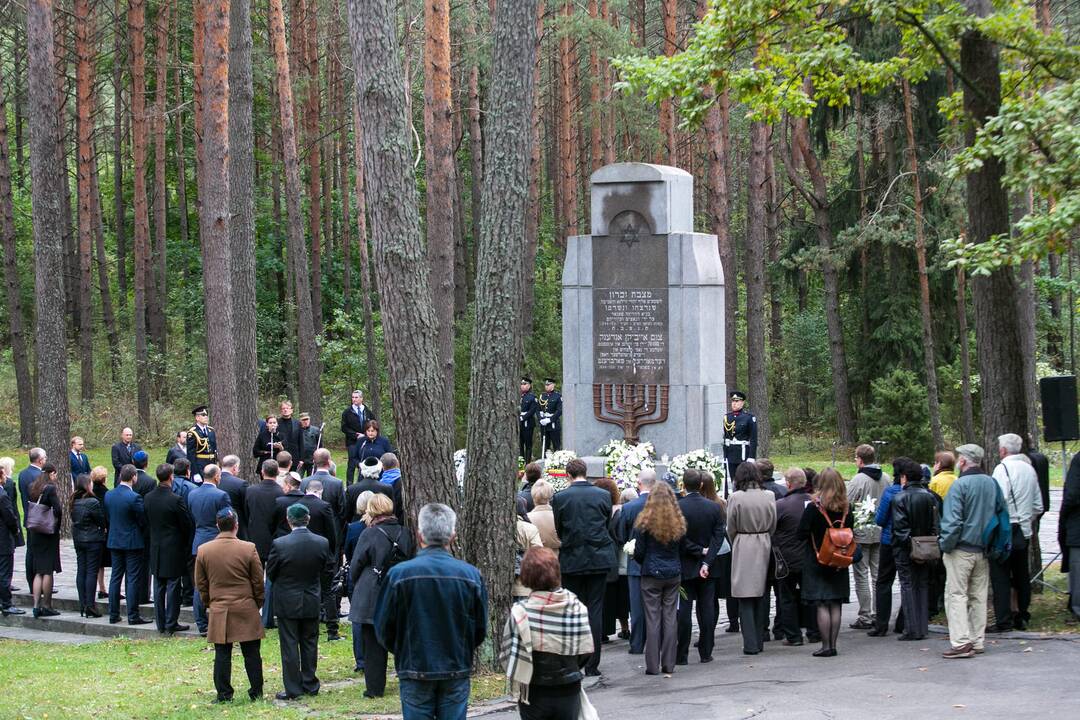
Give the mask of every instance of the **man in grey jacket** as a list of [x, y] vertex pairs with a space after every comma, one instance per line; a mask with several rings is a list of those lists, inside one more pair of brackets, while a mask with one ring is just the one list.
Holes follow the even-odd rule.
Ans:
[[956, 448], [958, 477], [949, 490], [943, 507], [939, 542], [947, 575], [945, 601], [951, 647], [942, 654], [945, 659], [969, 658], [984, 651], [989, 573], [986, 552], [986, 530], [994, 516], [1006, 506], [997, 482], [980, 468], [985, 453], [979, 445], [967, 444]]
[[[855, 587], [859, 605], [858, 617], [849, 627], [856, 629], [871, 629], [875, 627], [875, 601], [873, 594], [878, 575], [881, 541], [881, 528], [874, 524], [855, 530], [854, 537], [861, 551], [861, 559], [852, 565], [855, 579]], [[873, 498], [875, 506], [879, 503], [886, 487], [891, 484], [891, 479], [876, 462], [876, 451], [872, 445], [862, 444], [857, 447], [855, 461], [859, 471], [847, 484], [848, 499], [852, 508], [868, 498]]]

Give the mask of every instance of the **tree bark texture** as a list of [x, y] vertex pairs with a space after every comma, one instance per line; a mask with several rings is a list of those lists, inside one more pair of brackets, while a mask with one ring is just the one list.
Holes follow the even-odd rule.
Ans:
[[363, 128], [361, 124], [358, 104], [353, 102], [354, 144], [354, 184], [357, 201], [357, 231], [359, 264], [364, 324], [366, 361], [368, 377], [368, 385], [366, 397], [370, 396], [373, 411], [376, 417], [382, 417], [381, 408], [381, 391], [379, 379], [379, 367], [377, 363], [377, 341], [374, 329], [372, 298], [371, 266], [368, 248], [367, 212], [364, 171]]
[[[28, 83], [32, 217], [34, 249], [35, 301], [35, 349], [37, 365], [37, 388], [36, 421], [39, 443], [49, 456], [57, 459], [65, 457], [69, 446], [69, 421], [67, 387], [67, 333], [63, 284], [60, 280], [64, 267], [62, 233], [56, 219], [62, 217], [62, 205], [68, 201], [63, 192], [62, 167], [57, 164], [59, 137], [57, 122], [56, 84], [53, 79], [54, 65], [53, 5], [51, 0], [30, 0], [27, 5]], [[68, 463], [57, 462], [58, 476], [57, 488], [61, 501], [66, 503], [72, 493]], [[64, 523], [70, 528], [70, 518]]]
[[[91, 188], [91, 197], [95, 235], [95, 250], [98, 279], [98, 286], [102, 310], [102, 318], [109, 344], [110, 376], [114, 384], [119, 381], [120, 363], [119, 356], [120, 342], [116, 316], [114, 311], [108, 269], [108, 260], [105, 248], [105, 236], [97, 158], [96, 152], [90, 176]], [[91, 102], [92, 106], [96, 106], [97, 102]]]
[[298, 342], [314, 344], [317, 333], [321, 334], [323, 326], [322, 293], [322, 282], [321, 189], [321, 148], [319, 122], [321, 111], [317, 38], [317, 0], [297, 0], [298, 17], [293, 16], [294, 37], [303, 36], [303, 44], [297, 51], [302, 60], [302, 67], [306, 76], [306, 97], [303, 114], [304, 140], [307, 149], [309, 214], [308, 219], [311, 247], [310, 286], [314, 334], [300, 337]]
[[523, 294], [523, 303], [521, 317], [521, 333], [523, 338], [531, 336], [533, 328], [535, 299], [535, 265], [539, 242], [539, 226], [543, 208], [542, 188], [541, 184], [543, 171], [541, 136], [543, 117], [540, 94], [541, 60], [541, 37], [543, 33], [544, 13], [544, 0], [538, 0], [536, 7], [536, 42], [533, 84], [534, 94], [532, 121], [529, 198], [525, 229], [525, 238], [526, 246], [524, 259], [525, 277], [522, 288]]
[[80, 361], [80, 398], [86, 402], [94, 397], [93, 343], [93, 326], [91, 298], [93, 242], [93, 221], [91, 175], [93, 168], [93, 120], [92, 94], [93, 74], [91, 49], [92, 19], [90, 0], [75, 0], [73, 5], [75, 21], [77, 158], [78, 230], [79, 263], [78, 288], [78, 333]]
[[767, 231], [767, 190], [766, 163], [768, 151], [768, 126], [762, 122], [753, 122], [750, 127], [750, 156], [748, 165], [747, 222], [745, 263], [747, 355], [748, 377], [748, 401], [757, 418], [758, 434], [758, 454], [763, 457], [768, 455], [770, 435], [766, 345], [765, 304], [765, 250]]
[[[601, 103], [603, 76], [601, 70], [601, 61], [596, 39], [589, 43], [590, 91], [590, 155], [591, 171], [595, 172], [603, 165], [602, 130], [604, 115], [604, 107]], [[588, 14], [594, 23], [599, 21], [599, 10], [597, 0], [588, 0]]]
[[151, 290], [148, 294], [147, 301], [149, 338], [156, 351], [153, 366], [154, 388], [159, 394], [165, 379], [166, 337], [166, 321], [164, 309], [167, 298], [167, 206], [168, 192], [166, 182], [166, 124], [169, 26], [170, 4], [162, 1], [158, 6], [155, 22], [155, 56], [156, 64], [155, 87], [155, 106], [153, 116], [154, 154], [154, 236], [151, 255]]
[[[674, 100], [669, 96], [661, 101], [659, 124], [662, 145], [656, 156], [659, 164], [673, 165], [677, 164], [676, 155], [675, 114]], [[661, 11], [663, 23], [663, 45], [664, 55], [670, 57], [676, 53], [676, 26], [677, 0], [661, 0]]]
[[[255, 168], [252, 118], [254, 97], [252, 66], [252, 34], [250, 0], [234, 0], [230, 6], [229, 39], [229, 95], [228, 106], [230, 219], [229, 230], [229, 249], [232, 265], [231, 274], [237, 391], [237, 408], [238, 428], [245, 432], [257, 426], [259, 393], [256, 333], [256, 279], [254, 181]], [[313, 423], [318, 424], [322, 420], [312, 415]], [[249, 477], [253, 477], [255, 468], [252, 462]], [[248, 453], [237, 453], [243, 458]]]
[[276, 64], [277, 94], [279, 105], [281, 140], [285, 171], [285, 190], [288, 234], [287, 248], [296, 304], [299, 370], [299, 404], [315, 417], [321, 417], [321, 387], [317, 349], [314, 340], [316, 335], [309, 276], [308, 254], [303, 231], [302, 191], [297, 146], [297, 134], [288, 50], [286, 46], [284, 22], [281, 0], [270, 0], [269, 24], [271, 44]]
[[486, 163], [476, 293], [477, 312], [473, 336], [470, 374], [468, 446], [470, 458], [465, 475], [465, 558], [482, 570], [490, 596], [489, 625], [494, 646], [493, 658], [498, 658], [502, 627], [510, 606], [513, 575], [515, 531], [514, 486], [506, 481], [516, 470], [516, 379], [520, 364], [523, 340], [519, 325], [524, 278], [525, 228], [528, 207], [533, 130], [536, 37], [535, 0], [498, 3], [494, 25], [493, 76], [499, 78], [490, 91], [488, 130], [490, 140]]
[[[565, 32], [559, 39], [558, 87], [559, 165], [559, 192], [562, 200], [560, 230], [558, 241], [560, 246], [565, 247], [567, 237], [578, 233], [578, 193], [577, 188], [578, 140], [573, 109], [577, 88], [573, 81], [574, 75], [574, 63], [571, 38]], [[570, 24], [574, 15], [574, 4], [572, 0], [566, 0], [562, 10], [565, 23]]]
[[145, 94], [146, 51], [145, 42], [145, 0], [130, 0], [127, 14], [131, 64], [131, 80], [132, 148], [134, 179], [133, 203], [134, 213], [134, 324], [137, 401], [139, 421], [142, 428], [150, 428], [151, 418], [150, 395], [150, 357], [147, 332], [147, 282], [150, 277], [150, 248], [148, 202], [146, 187], [146, 174], [148, 133]]
[[924, 226], [923, 204], [917, 151], [913, 126], [911, 89], [908, 81], [904, 78], [902, 87], [905, 126], [913, 193], [914, 215], [915, 247], [919, 280], [919, 291], [924, 367], [927, 386], [927, 399], [931, 429], [935, 450], [943, 449], [945, 445], [941, 422], [934, 342], [933, 338]]
[[484, 156], [481, 117], [480, 84], [480, 65], [476, 50], [476, 27], [479, 21], [475, 3], [469, 2], [469, 16], [465, 23], [465, 41], [473, 53], [469, 65], [467, 86], [468, 102], [468, 124], [470, 164], [472, 178], [471, 185], [471, 245], [475, 250], [481, 219], [481, 206]]
[[11, 340], [19, 409], [20, 445], [29, 446], [35, 442], [36, 409], [34, 403], [34, 387], [31, 372], [21, 295], [21, 287], [16, 248], [16, 232], [14, 223], [12, 181], [7, 116], [7, 100], [9, 93], [17, 89], [14, 84], [6, 84], [3, 67], [0, 63], [0, 243], [2, 241], [8, 329]]
[[960, 344], [962, 420], [962, 440], [966, 443], [972, 443], [977, 442], [979, 438], [976, 434], [970, 383], [971, 369], [967, 317], [966, 280], [965, 272], [962, 267], [957, 267], [956, 275], [957, 279], [957, 287], [956, 291], [959, 344]]
[[239, 427], [237, 366], [236, 362], [233, 290], [234, 273], [231, 249], [231, 230], [229, 108], [230, 85], [229, 74], [230, 0], [199, 0], [203, 5], [204, 18], [203, 37], [203, 147], [201, 211], [205, 233], [202, 239], [204, 305], [207, 312], [207, 352], [208, 398], [219, 446], [223, 448], [240, 448], [247, 437]]
[[125, 30], [125, 23], [119, 20], [122, 16], [123, 0], [116, 0], [114, 7], [114, 56], [112, 82], [113, 86], [113, 134], [114, 174], [113, 178], [114, 208], [118, 286], [118, 304], [121, 314], [126, 313], [128, 287], [127, 280], [127, 253], [126, 214], [123, 187], [123, 170], [124, 166], [123, 147], [124, 134], [123, 127], [124, 114], [123, 105], [123, 68], [125, 64], [121, 59], [127, 57]]
[[454, 506], [458, 495], [452, 472], [452, 438], [447, 387], [439, 360], [438, 321], [433, 305], [420, 228], [417, 194], [411, 160], [405, 81], [398, 53], [394, 3], [390, 0], [349, 0], [349, 28], [364, 137], [365, 178], [372, 240], [391, 382], [391, 397], [403, 459], [407, 513], [413, 520], [423, 503], [440, 502]]
[[[980, 375], [983, 443], [987, 458], [997, 457], [997, 436], [1026, 428], [1028, 420], [1024, 365], [1020, 350], [1022, 339], [1017, 301], [1019, 289], [1012, 267], [1004, 267], [986, 276], [977, 276], [972, 282], [975, 314], [977, 356]], [[985, 36], [974, 30], [962, 34], [960, 45], [960, 72], [966, 79], [963, 89], [963, 107], [968, 120], [966, 139], [969, 145], [973, 142], [977, 127], [999, 112], [1001, 92], [999, 69], [999, 49]], [[1009, 233], [1009, 207], [1007, 194], [1002, 184], [1004, 166], [994, 158], [986, 158], [981, 167], [966, 175], [966, 198], [969, 239], [976, 243], [985, 242], [995, 235]], [[970, 13], [982, 16], [990, 11], [990, 0], [967, 0], [966, 4]]]
[[453, 368], [454, 304], [446, 299], [454, 297], [454, 223], [452, 198], [455, 191], [452, 131], [450, 37], [450, 0], [424, 0], [425, 39], [424, 50], [424, 148], [427, 202], [427, 251], [430, 268], [429, 276], [438, 325], [437, 332], [440, 364], [446, 385], [453, 385]]

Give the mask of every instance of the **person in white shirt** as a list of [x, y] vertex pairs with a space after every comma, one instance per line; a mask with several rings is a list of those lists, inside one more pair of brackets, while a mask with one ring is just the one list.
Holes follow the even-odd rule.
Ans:
[[998, 437], [1000, 462], [993, 471], [993, 478], [997, 481], [1008, 508], [1012, 530], [1012, 550], [1008, 557], [998, 562], [990, 561], [990, 573], [996, 623], [987, 628], [987, 632], [1004, 632], [1016, 629], [1025, 629], [1030, 619], [1028, 611], [1031, 595], [1028, 549], [1033, 530], [1032, 523], [1044, 510], [1036, 473], [1028, 457], [1021, 453], [1022, 439], [1018, 434], [1008, 433]]

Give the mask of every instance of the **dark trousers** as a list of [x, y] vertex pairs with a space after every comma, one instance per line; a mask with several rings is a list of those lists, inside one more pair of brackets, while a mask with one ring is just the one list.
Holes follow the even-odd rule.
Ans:
[[[215, 652], [213, 677], [218, 699], [232, 699], [234, 690], [231, 684], [233, 643], [215, 644]], [[263, 671], [260, 651], [261, 639], [254, 640], [241, 642], [240, 647], [250, 688], [249, 696], [253, 698], [263, 695]]]
[[912, 562], [910, 554], [906, 549], [900, 548], [893, 554], [900, 580], [902, 609], [906, 635], [922, 639], [927, 635], [929, 618], [928, 607], [930, 568], [928, 564]]
[[373, 624], [365, 623], [361, 625], [364, 660], [363, 664], [366, 690], [366, 696], [383, 696], [385, 689], [387, 672], [388, 652], [377, 640]]
[[[892, 609], [892, 588], [897, 575], [895, 555], [896, 548], [889, 544], [881, 543], [879, 561], [878, 574], [875, 586], [875, 629], [879, 631], [887, 631]], [[895, 626], [897, 630], [903, 627], [903, 618], [902, 611], [898, 614]]]
[[678, 644], [678, 631], [677, 606], [679, 599], [679, 578], [658, 578], [646, 576], [642, 578], [642, 600], [648, 629], [645, 650], [646, 673], [673, 672]]
[[129, 550], [111, 549], [111, 570], [109, 588], [109, 617], [113, 620], [118, 620], [120, 616], [120, 604], [121, 582], [124, 581], [124, 590], [127, 600], [127, 618], [129, 622], [139, 617], [139, 589], [143, 581], [143, 550]]
[[779, 592], [778, 611], [779, 631], [787, 640], [796, 641], [802, 639], [802, 628], [806, 628], [808, 637], [816, 636], [817, 623], [815, 615], [808, 606], [802, 603], [801, 596], [801, 590], [802, 572], [793, 570], [789, 570], [787, 577], [777, 580]]
[[598, 671], [601, 654], [603, 615], [603, 601], [606, 584], [606, 573], [591, 573], [589, 574], [564, 574], [562, 579], [564, 588], [573, 592], [588, 610], [589, 624], [594, 644], [594, 651], [587, 659], [583, 666], [586, 672], [594, 673]]
[[[264, 628], [272, 628], [276, 627], [274, 620], [274, 616], [272, 606], [272, 584], [268, 577], [264, 581], [264, 602], [261, 611], [261, 617]], [[265, 568], [265, 561], [263, 561], [264, 566]]]
[[154, 575], [154, 597], [155, 619], [157, 630], [161, 633], [174, 631], [178, 624], [180, 612], [181, 589], [180, 578], [165, 578]]
[[[98, 569], [101, 565], [105, 542], [94, 542], [90, 543], [76, 543], [75, 547], [77, 558], [76, 585], [81, 608], [94, 605], [96, 598], [96, 589]], [[2, 577], [0, 577], [0, 584], [2, 584]], [[3, 605], [1, 596], [0, 605]]]
[[[339, 618], [340, 595], [331, 592], [326, 594], [322, 599], [322, 618], [326, 625], [328, 639], [339, 636], [340, 627]], [[335, 574], [337, 570], [338, 564], [335, 564]]]
[[529, 685], [529, 704], [519, 703], [518, 707], [520, 718], [524, 720], [577, 720], [580, 712], [580, 681], [568, 685], [552, 686]]
[[317, 618], [307, 618], [299, 619], [277, 617], [279, 640], [282, 661], [282, 672], [284, 688], [288, 695], [295, 697], [305, 694], [313, 694], [318, 692], [320, 684], [316, 675], [318, 654], [319, 622]]
[[739, 631], [739, 606], [738, 599], [729, 596], [725, 601], [726, 610], [729, 621], [729, 630], [734, 631]]
[[641, 597], [641, 577], [637, 575], [628, 575], [630, 629], [629, 654], [643, 654], [646, 637], [646, 628], [643, 607]]
[[14, 565], [14, 553], [4, 553], [0, 555], [0, 608], [7, 608], [11, 606], [12, 602], [11, 583]]
[[712, 580], [699, 578], [682, 579], [682, 587], [686, 597], [679, 598], [678, 615], [678, 629], [677, 662], [687, 662], [692, 632], [692, 612], [695, 604], [699, 630], [699, 642], [698, 649], [700, 658], [705, 659], [712, 655], [714, 644], [714, 635], [716, 624], [715, 585]]
[[471, 680], [467, 677], [459, 679], [434, 680], [400, 679], [399, 686], [403, 720], [466, 720]]
[[365, 666], [364, 643], [361, 623], [352, 622], [352, 645], [354, 660], [354, 665], [357, 670], [363, 670]]
[[347, 446], [348, 460], [347, 465], [346, 486], [350, 485], [354, 482], [355, 474], [359, 465], [358, 460], [353, 455], [351, 451], [351, 446]]
[[524, 459], [526, 463], [530, 462], [532, 458], [533, 433], [533, 427], [526, 428], [522, 427], [519, 422], [519, 455]]
[[193, 580], [194, 556], [189, 556], [187, 569], [181, 580], [181, 606], [189, 606], [193, 604], [194, 585]]
[[1031, 598], [1030, 570], [1028, 564], [1028, 550], [1026, 542], [1022, 548], [1014, 547], [1009, 556], [1000, 562], [990, 561], [990, 581], [993, 594], [993, 605], [997, 624], [1012, 626], [1014, 622], [1011, 600], [1011, 593], [1014, 589], [1017, 593], [1018, 617], [1026, 620]]
[[541, 429], [542, 443], [545, 452], [550, 451], [556, 451], [561, 449], [561, 429], [559, 429], [548, 431]]
[[764, 639], [763, 630], [767, 621], [769, 608], [768, 595], [754, 598], [738, 598], [740, 624], [743, 641], [744, 652], [756, 653], [763, 651]]

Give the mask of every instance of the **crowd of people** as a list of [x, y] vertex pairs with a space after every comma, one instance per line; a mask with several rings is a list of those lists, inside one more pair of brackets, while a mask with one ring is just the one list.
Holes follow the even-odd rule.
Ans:
[[[898, 457], [886, 473], [868, 444], [856, 448], [857, 474], [846, 482], [835, 469], [790, 468], [780, 474], [767, 459], [747, 459], [734, 469], [734, 494], [722, 499], [712, 473], [690, 468], [680, 480], [643, 470], [634, 489], [620, 490], [609, 477], [589, 481], [584, 460], [568, 462], [569, 487], [557, 493], [534, 462], [523, 470], [524, 485], [517, 497], [515, 604], [503, 632], [504, 660], [523, 718], [577, 718], [589, 701], [580, 688], [584, 676], [599, 675], [602, 649], [615, 633], [629, 641], [629, 653], [644, 655], [646, 675], [669, 674], [689, 662], [694, 615], [698, 625], [697, 656], [701, 664], [713, 661], [721, 599], [727, 601], [728, 632], [741, 632], [743, 654], [759, 655], [771, 639], [793, 646], [819, 642], [814, 657], [836, 657], [842, 605], [849, 602], [852, 573], [860, 612], [851, 626], [875, 637], [889, 636], [893, 582], [900, 577], [901, 606], [892, 625], [900, 640], [924, 640], [930, 616], [944, 607], [950, 630], [946, 658], [970, 658], [985, 651], [985, 633], [1026, 627], [1031, 594], [1026, 548], [1048, 503], [1045, 457], [1023, 451], [1019, 435], [999, 437], [1000, 456], [991, 476], [984, 473], [983, 449], [973, 444], [937, 453], [932, 467]], [[166, 634], [190, 629], [179, 622], [181, 606], [191, 603], [198, 631], [216, 647], [213, 676], [218, 702], [232, 700], [232, 646], [239, 643], [253, 699], [263, 696], [261, 641], [267, 628], [278, 629], [284, 700], [317, 694], [319, 625], [326, 625], [327, 641], [339, 640], [340, 600], [348, 596], [355, 669], [364, 672], [365, 697], [384, 695], [389, 654], [393, 654], [405, 717], [461, 717], [467, 704], [474, 653], [487, 636], [487, 593], [479, 570], [452, 557], [457, 518], [449, 507], [432, 503], [419, 511], [416, 536], [405, 528], [399, 462], [381, 437], [374, 419], [366, 418], [349, 453], [360, 473], [357, 483], [338, 480], [329, 449], [314, 448], [307, 477], [294, 470], [292, 454], [283, 447], [259, 464], [259, 482], [243, 481], [238, 456], [227, 455], [194, 475], [180, 436], [170, 459], [149, 475], [147, 452], [132, 446], [108, 489], [106, 467], [89, 467], [79, 437], [72, 440], [74, 491], [69, 505], [60, 503], [55, 470], [40, 447], [29, 450], [29, 465], [15, 479], [12, 459], [0, 460], [0, 611], [22, 613], [11, 601], [12, 557], [26, 535], [26, 574], [36, 617], [52, 617], [52, 578], [60, 569], [59, 521], [70, 512], [77, 560], [76, 583], [82, 615], [100, 617], [97, 600], [106, 599], [109, 622], [121, 622], [121, 601], [127, 598], [126, 621], [132, 625], [151, 623]], [[871, 521], [855, 522], [868, 497], [877, 508]], [[142, 618], [138, 606], [153, 599], [154, 619]], [[1071, 488], [1074, 506], [1080, 498], [1080, 471]], [[986, 627], [991, 587], [995, 623]], [[1074, 524], [1063, 507], [1064, 533]], [[108, 589], [104, 589], [104, 566], [111, 566]], [[777, 602], [770, 628], [770, 595]], [[14, 510], [21, 497], [23, 522]]]

